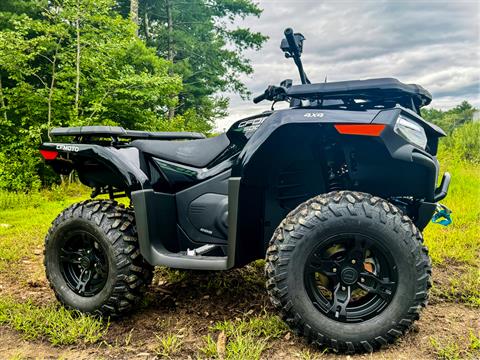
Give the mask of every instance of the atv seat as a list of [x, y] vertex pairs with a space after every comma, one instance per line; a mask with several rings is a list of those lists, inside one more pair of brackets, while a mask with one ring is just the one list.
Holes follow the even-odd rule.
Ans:
[[212, 138], [196, 140], [180, 141], [145, 140], [133, 140], [130, 144], [141, 151], [158, 158], [199, 168], [204, 167], [212, 161], [226, 149], [230, 143], [226, 133]]

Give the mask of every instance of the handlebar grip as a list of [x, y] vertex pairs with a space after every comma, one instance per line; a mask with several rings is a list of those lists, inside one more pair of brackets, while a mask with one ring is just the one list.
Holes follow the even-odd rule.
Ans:
[[292, 28], [286, 28], [284, 32], [285, 38], [286, 38], [289, 45], [289, 47], [291, 51], [295, 56], [299, 56], [300, 53], [296, 41], [295, 42], [294, 32]]
[[262, 93], [264, 94], [258, 96], [254, 98], [253, 99], [253, 103], [257, 104], [258, 103], [266, 99], [266, 93]]

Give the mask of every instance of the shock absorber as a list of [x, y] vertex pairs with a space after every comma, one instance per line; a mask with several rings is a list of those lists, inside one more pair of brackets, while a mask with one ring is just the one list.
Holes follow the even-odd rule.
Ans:
[[329, 191], [339, 191], [343, 188], [341, 180], [337, 175], [335, 171], [331, 166], [329, 169], [328, 176], [329, 174], [328, 181], [328, 187]]

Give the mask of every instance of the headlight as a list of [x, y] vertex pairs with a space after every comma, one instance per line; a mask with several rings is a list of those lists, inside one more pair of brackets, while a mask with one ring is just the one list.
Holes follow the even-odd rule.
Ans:
[[424, 128], [418, 124], [400, 115], [395, 125], [394, 130], [395, 132], [409, 142], [425, 150], [427, 143], [427, 139]]

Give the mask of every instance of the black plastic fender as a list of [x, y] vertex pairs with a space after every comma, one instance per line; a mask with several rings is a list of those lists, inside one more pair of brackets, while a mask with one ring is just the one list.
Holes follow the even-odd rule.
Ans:
[[123, 183], [126, 190], [132, 191], [151, 188], [150, 182], [147, 176], [136, 163], [138, 160], [138, 149], [136, 155], [131, 152], [137, 150], [131, 148], [125, 149], [119, 149], [92, 144], [60, 143], [43, 143], [39, 149], [44, 150], [57, 151], [58, 155], [56, 159], [49, 161], [60, 163], [64, 162], [69, 163], [72, 168], [78, 170], [82, 183], [82, 167], [86, 160], [91, 159], [102, 165], [113, 174], [117, 183]]

